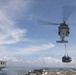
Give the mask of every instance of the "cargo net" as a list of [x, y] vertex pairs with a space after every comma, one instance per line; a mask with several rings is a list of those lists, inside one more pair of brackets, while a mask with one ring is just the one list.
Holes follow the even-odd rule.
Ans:
[[66, 44], [64, 44], [65, 49], [64, 56], [62, 58], [62, 62], [64, 63], [68, 63], [72, 61], [71, 57], [69, 56], [67, 51]]

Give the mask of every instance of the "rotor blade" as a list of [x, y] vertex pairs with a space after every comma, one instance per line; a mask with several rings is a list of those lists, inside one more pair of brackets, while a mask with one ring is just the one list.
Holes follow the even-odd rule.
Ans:
[[38, 20], [38, 23], [44, 25], [59, 25], [61, 23], [54, 23], [46, 21]]
[[63, 21], [67, 21], [67, 19], [71, 16], [74, 11], [76, 7], [76, 6], [64, 6], [63, 9], [62, 13], [63, 11]]

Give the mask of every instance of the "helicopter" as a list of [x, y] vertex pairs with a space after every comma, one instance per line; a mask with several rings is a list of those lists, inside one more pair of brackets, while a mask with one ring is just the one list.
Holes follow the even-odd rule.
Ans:
[[58, 30], [58, 35], [60, 36], [61, 40], [62, 41], [57, 41], [57, 43], [66, 43], [69, 42], [64, 40], [64, 39], [67, 35], [68, 37], [70, 33], [69, 29], [70, 31], [70, 29], [67, 23], [65, 21], [59, 25]]
[[[65, 40], [65, 37], [68, 37], [70, 33], [70, 29], [69, 26], [66, 21], [67, 21], [67, 20], [73, 12], [75, 9], [75, 7], [73, 6], [64, 6], [63, 11], [63, 15], [61, 16], [63, 16], [62, 20], [64, 21], [60, 23], [54, 23], [42, 20], [38, 20], [39, 23], [45, 25], [54, 25], [58, 26], [58, 35], [59, 35], [61, 40], [55, 42], [59, 43], [67, 43], [69, 42]], [[73, 60], [72, 59], [68, 54], [67, 56], [67, 51], [64, 56], [62, 58], [62, 62], [65, 63], [69, 63]], [[65, 52], [66, 50], [66, 44], [65, 45]]]
[[42, 21], [42, 20], [39, 22], [47, 25], [58, 25], [58, 35], [59, 35], [61, 40], [59, 41], [55, 41], [58, 43], [67, 43], [69, 42], [65, 40], [66, 35], [67, 36], [69, 36], [70, 32], [70, 29], [67, 23], [66, 22], [66, 21], [61, 22], [63, 23], [53, 23], [46, 21]]
[[70, 33], [70, 29], [68, 24], [66, 23], [67, 19], [68, 19], [75, 9], [75, 7], [73, 6], [64, 6], [63, 9], [63, 15], [61, 16], [63, 16], [62, 20], [64, 21], [60, 23], [54, 23], [46, 21], [40, 20], [39, 19], [39, 23], [49, 25], [58, 25], [58, 35], [59, 35], [61, 40], [59, 41], [55, 41], [58, 43], [68, 43], [68, 41], [64, 39], [66, 38], [64, 37], [68, 37]]

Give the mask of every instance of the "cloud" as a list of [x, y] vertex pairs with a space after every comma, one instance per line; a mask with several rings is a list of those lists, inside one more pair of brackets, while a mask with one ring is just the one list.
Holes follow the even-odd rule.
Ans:
[[18, 18], [19, 18], [23, 15], [24, 11], [26, 13], [30, 7], [30, 6], [32, 2], [32, 0], [31, 1], [29, 0], [8, 0], [4, 2], [0, 2], [2, 3], [0, 6], [0, 37], [1, 35], [0, 40], [0, 44], [11, 44], [16, 43], [23, 40], [23, 39], [27, 39], [26, 40], [28, 39], [23, 36], [27, 33], [27, 30], [26, 29], [22, 29], [18, 27], [17, 22], [18, 24]]
[[61, 60], [59, 59], [58, 59], [51, 57], [41, 57], [39, 58], [34, 60], [33, 63], [33, 64], [37, 64], [34, 66], [38, 65], [36, 66], [41, 66], [42, 64], [42, 67], [46, 67], [53, 66], [58, 66], [58, 64], [61, 64]]
[[32, 45], [28, 47], [19, 49], [17, 53], [18, 54], [30, 54], [41, 51], [49, 49], [54, 47], [56, 45], [49, 43], [47, 44], [36, 45]]
[[25, 66], [30, 67], [42, 67], [55, 66], [55, 65], [58, 66], [56, 65], [60, 66], [57, 64], [61, 64], [61, 61], [58, 59], [51, 57], [42, 57], [35, 59], [19, 59], [15, 57], [8, 57], [4, 56], [6, 57], [2, 58], [3, 59], [7, 62], [7, 66], [11, 66], [18, 67], [16, 66], [21, 67], [22, 66], [23, 67], [27, 67]]
[[[12, 50], [9, 50], [11, 49], [3, 46], [0, 46], [0, 56], [6, 56], [4, 55], [9, 56], [15, 56], [19, 55], [24, 56], [29, 55], [42, 51], [55, 47], [53, 46], [56, 46], [50, 43], [47, 44], [35, 45], [30, 45], [26, 47], [22, 48], [17, 47], [19, 48], [15, 47], [17, 48], [12, 48]], [[15, 51], [15, 52], [14, 53], [14, 51]]]
[[52, 57], [41, 57], [33, 59], [23, 59], [22, 57], [22, 59], [14, 57], [9, 57], [5, 56], [5, 57], [0, 58], [0, 60], [4, 60], [3, 59], [7, 62], [6, 66], [11, 67], [68, 67], [72, 68], [76, 67], [76, 59], [72, 59], [74, 60], [70, 63], [62, 63], [62, 61], [63, 60]]
[[[41, 51], [47, 50], [52, 48], [56, 45], [49, 43], [45, 44], [35, 45], [30, 45], [26, 47], [22, 48], [17, 47], [19, 48], [15, 47], [17, 48], [12, 48], [12, 50], [10, 50], [10, 48], [2, 46], [0, 46], [0, 56], [16, 56], [20, 55], [23, 56], [30, 55], [36, 53], [36, 54]], [[14, 53], [14, 51], [15, 51], [15, 52]]]

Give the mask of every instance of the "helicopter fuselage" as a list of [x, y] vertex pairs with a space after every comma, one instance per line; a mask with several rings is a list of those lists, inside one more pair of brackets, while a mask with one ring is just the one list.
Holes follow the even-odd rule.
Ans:
[[58, 28], [58, 34], [62, 40], [63, 41], [65, 40], [63, 39], [67, 36], [69, 36], [69, 28], [67, 24], [65, 23], [61, 23], [59, 27]]

